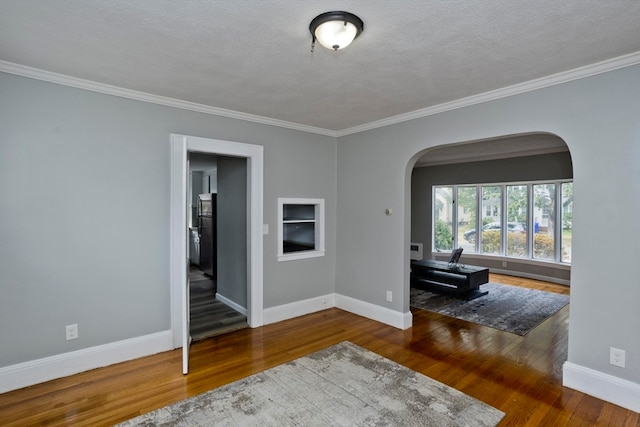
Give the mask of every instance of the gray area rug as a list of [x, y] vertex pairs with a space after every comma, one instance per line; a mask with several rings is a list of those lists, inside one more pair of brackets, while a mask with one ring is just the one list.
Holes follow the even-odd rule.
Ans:
[[504, 417], [504, 413], [478, 400], [349, 342], [344, 342], [175, 404], [124, 422], [118, 426], [358, 426], [494, 426]]
[[566, 295], [494, 283], [488, 283], [480, 286], [480, 291], [488, 291], [488, 295], [469, 301], [462, 300], [449, 296], [443, 295], [412, 287], [410, 295], [410, 306], [434, 312], [491, 327], [523, 336], [569, 303], [569, 297]]

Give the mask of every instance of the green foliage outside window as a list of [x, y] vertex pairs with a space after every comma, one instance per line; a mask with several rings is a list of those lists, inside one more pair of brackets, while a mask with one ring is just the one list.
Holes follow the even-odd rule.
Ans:
[[536, 258], [549, 259], [553, 259], [554, 255], [554, 247], [555, 243], [554, 238], [548, 235], [544, 234], [534, 234], [534, 255]]
[[507, 245], [508, 247], [508, 253], [512, 256], [521, 257], [525, 257], [527, 254], [527, 240], [526, 242], [527, 235], [522, 233], [508, 233]]
[[[553, 259], [554, 253], [554, 241], [553, 237], [540, 233], [534, 235], [534, 253], [537, 258], [549, 259]], [[512, 256], [521, 257], [525, 257], [527, 253], [527, 235], [522, 233], [509, 233], [507, 241], [508, 247], [508, 253]], [[482, 250], [483, 253], [494, 253], [500, 249], [500, 232], [496, 230], [483, 231]]]
[[451, 225], [442, 220], [438, 219], [437, 218], [435, 226], [435, 248], [439, 250], [452, 250], [453, 238], [451, 227]]
[[482, 233], [482, 253], [500, 253], [501, 247], [501, 232], [498, 230], [487, 230]]

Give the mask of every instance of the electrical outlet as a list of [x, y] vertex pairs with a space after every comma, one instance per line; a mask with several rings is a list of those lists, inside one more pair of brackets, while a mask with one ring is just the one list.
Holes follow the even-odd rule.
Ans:
[[386, 299], [388, 302], [392, 302], [392, 291], [386, 291]]
[[610, 347], [610, 364], [616, 366], [623, 368], [625, 368], [625, 351], [623, 350], [612, 347]]
[[502, 267], [507, 267], [507, 261], [502, 261]]
[[66, 340], [71, 340], [78, 339], [79, 335], [78, 334], [78, 326], [77, 324], [73, 324], [71, 325], [67, 325], [66, 328]]

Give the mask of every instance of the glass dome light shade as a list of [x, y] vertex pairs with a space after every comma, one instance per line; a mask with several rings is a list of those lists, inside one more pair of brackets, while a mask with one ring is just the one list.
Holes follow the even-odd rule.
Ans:
[[345, 48], [354, 40], [357, 34], [357, 29], [353, 23], [341, 21], [329, 21], [319, 25], [315, 32], [316, 39], [325, 47], [329, 49], [338, 50]]
[[344, 48], [350, 44], [363, 30], [364, 24], [360, 18], [350, 13], [341, 11], [322, 13], [312, 20], [309, 27], [311, 33], [314, 41], [319, 41], [324, 47], [334, 50], [339, 50]]

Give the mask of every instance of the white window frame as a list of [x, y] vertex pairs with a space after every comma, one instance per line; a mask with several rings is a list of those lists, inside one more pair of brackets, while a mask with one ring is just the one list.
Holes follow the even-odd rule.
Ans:
[[[279, 262], [286, 261], [321, 257], [325, 255], [325, 203], [324, 199], [316, 198], [278, 198], [278, 243], [277, 258]], [[307, 251], [300, 251], [288, 253], [284, 253], [284, 224], [293, 222], [284, 220], [284, 205], [315, 205], [314, 216], [313, 220], [292, 221], [295, 222], [313, 222], [315, 225], [314, 229], [315, 233], [315, 249]]]
[[[520, 262], [546, 264], [552, 263], [558, 265], [571, 266], [571, 261], [562, 261], [562, 183], [573, 183], [573, 179], [533, 181], [469, 184], [440, 184], [432, 186], [432, 207], [431, 226], [432, 230], [431, 245], [433, 255], [442, 254], [435, 249], [435, 223], [436, 201], [435, 196], [437, 188], [452, 187], [453, 207], [453, 247], [459, 247], [457, 214], [458, 192], [459, 187], [477, 187], [476, 208], [476, 230], [482, 230], [482, 219], [481, 215], [483, 211], [482, 200], [482, 187], [501, 186], [502, 198], [500, 217], [504, 230], [508, 230], [506, 214], [507, 210], [506, 190], [508, 186], [517, 185], [526, 185], [528, 189], [528, 211], [527, 226], [529, 231], [527, 235], [528, 257], [515, 257], [506, 255], [507, 247], [507, 233], [502, 232], [502, 248], [500, 254], [487, 254], [479, 252], [482, 245], [482, 233], [478, 233], [475, 244], [475, 252], [469, 254], [470, 256], [500, 259], [506, 258], [516, 259]], [[554, 184], [555, 188], [556, 217], [554, 221], [554, 260], [534, 258], [534, 202], [533, 185]], [[493, 204], [491, 210], [493, 214]]]

